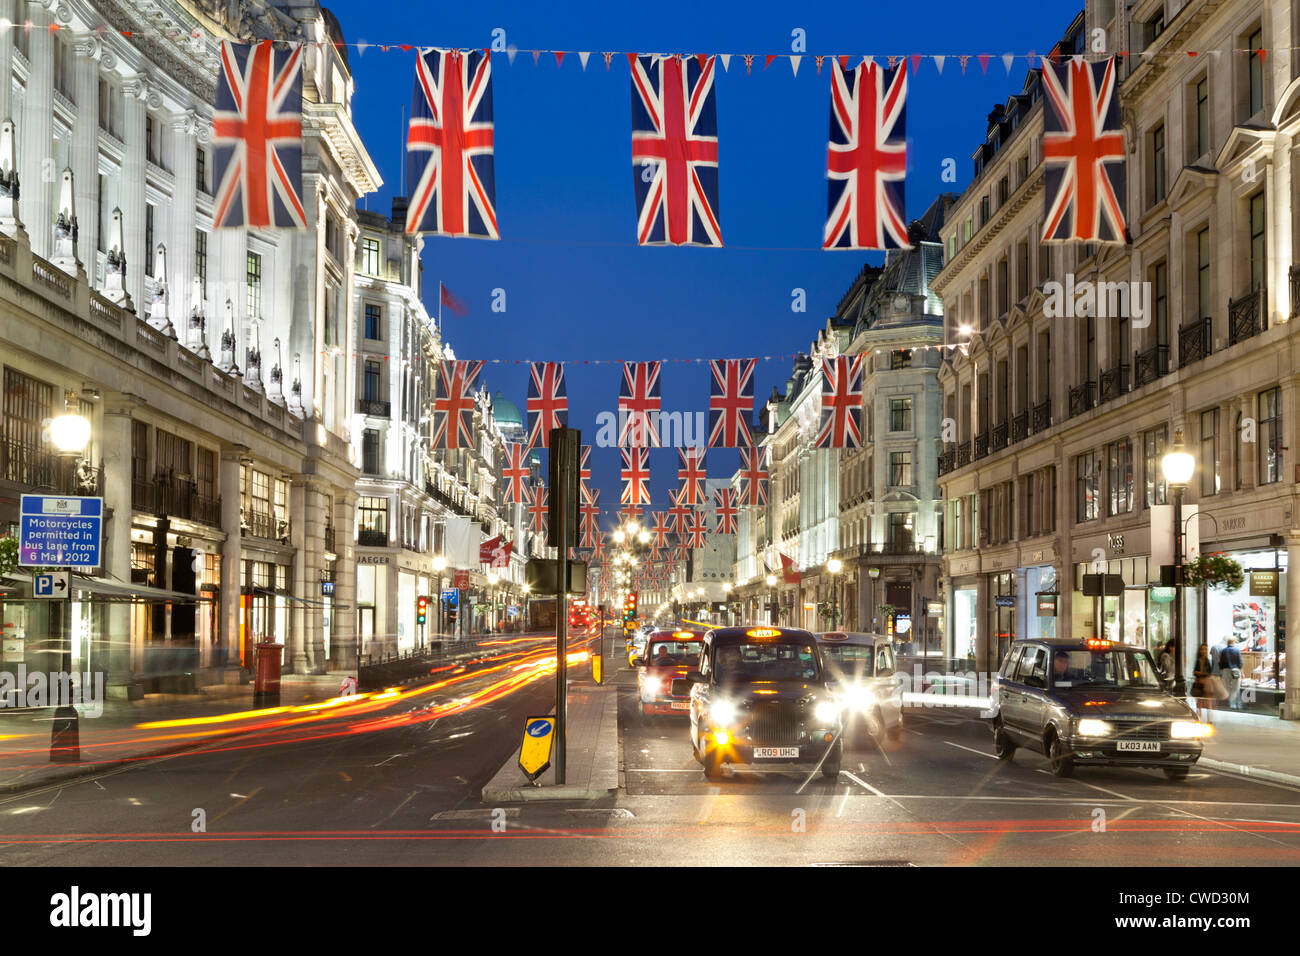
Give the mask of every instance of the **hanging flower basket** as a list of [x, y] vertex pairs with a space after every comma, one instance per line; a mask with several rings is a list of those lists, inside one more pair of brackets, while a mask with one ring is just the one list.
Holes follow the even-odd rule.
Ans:
[[0, 536], [0, 578], [18, 568], [19, 554], [19, 548], [17, 539], [10, 536]]
[[1240, 564], [1236, 561], [1219, 554], [1199, 555], [1194, 561], [1186, 563], [1183, 568], [1185, 585], [1193, 587], [1203, 586], [1233, 591], [1241, 588], [1244, 583], [1244, 574]]

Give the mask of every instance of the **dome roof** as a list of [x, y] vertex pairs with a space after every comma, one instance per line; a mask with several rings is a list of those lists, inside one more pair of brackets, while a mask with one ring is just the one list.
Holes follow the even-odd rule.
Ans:
[[522, 416], [516, 405], [504, 397], [502, 391], [497, 391], [493, 398], [493, 404], [494, 418], [498, 424], [517, 424], [522, 427], [524, 423]]

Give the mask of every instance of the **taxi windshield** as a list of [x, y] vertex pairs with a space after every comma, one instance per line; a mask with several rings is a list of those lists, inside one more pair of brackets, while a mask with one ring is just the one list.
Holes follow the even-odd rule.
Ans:
[[1112, 648], [1103, 650], [1058, 650], [1054, 652], [1052, 678], [1054, 688], [1082, 687], [1146, 688], [1157, 689], [1163, 686], [1146, 651]]
[[745, 644], [719, 648], [716, 658], [716, 671], [719, 682], [755, 680], [817, 680], [818, 666], [813, 647], [807, 643], [784, 643]]
[[824, 644], [821, 649], [828, 667], [862, 676], [872, 676], [875, 656], [875, 648], [870, 646], [839, 644]]
[[649, 665], [692, 665], [697, 664], [702, 647], [702, 641], [675, 640], [657, 640], [651, 642], [647, 657]]

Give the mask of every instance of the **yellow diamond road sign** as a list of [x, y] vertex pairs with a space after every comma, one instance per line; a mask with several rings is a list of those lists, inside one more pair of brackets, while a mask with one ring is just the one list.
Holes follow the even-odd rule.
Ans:
[[526, 717], [524, 734], [518, 764], [529, 780], [533, 781], [550, 766], [550, 759], [555, 727], [555, 718], [551, 716]]

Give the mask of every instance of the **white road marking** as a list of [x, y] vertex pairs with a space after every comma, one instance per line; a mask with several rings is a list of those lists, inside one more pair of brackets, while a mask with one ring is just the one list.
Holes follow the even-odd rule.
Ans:
[[945, 740], [944, 743], [951, 746], [979, 755], [991, 758], [996, 759], [996, 755], [983, 751], [978, 750], [950, 741]]
[[[1133, 801], [1137, 799], [1106, 788], [1101, 787], [1076, 779], [1071, 782], [1105, 793], [1126, 801]], [[1051, 775], [1049, 771], [1039, 768], [1036, 772]], [[1159, 803], [1157, 799], [1146, 802]]]

